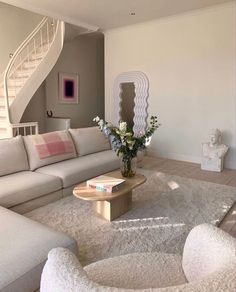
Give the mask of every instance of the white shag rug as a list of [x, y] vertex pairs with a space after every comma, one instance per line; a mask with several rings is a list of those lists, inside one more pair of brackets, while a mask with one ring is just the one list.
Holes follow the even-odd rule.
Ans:
[[88, 201], [84, 201], [71, 196], [67, 197], [26, 214], [26, 216], [49, 226], [55, 229], [66, 233], [77, 240], [79, 249], [79, 256], [80, 260], [83, 265], [96, 261], [100, 259], [128, 253], [149, 251], [159, 251], [171, 253], [181, 254], [187, 234], [195, 226], [202, 223], [210, 223], [215, 224], [219, 223], [236, 200], [236, 188], [182, 177], [169, 175], [154, 171], [140, 169], [139, 172], [143, 173], [147, 178], [147, 182], [133, 191], [133, 206], [131, 210], [114, 221], [110, 222], [98, 217], [93, 209], [93, 203]]

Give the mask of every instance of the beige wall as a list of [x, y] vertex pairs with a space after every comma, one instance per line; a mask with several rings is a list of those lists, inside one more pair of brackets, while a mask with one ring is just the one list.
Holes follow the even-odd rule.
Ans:
[[5, 70], [7, 65], [9, 61], [9, 54], [14, 53], [17, 48], [23, 41], [31, 32], [35, 28], [42, 18], [40, 15], [9, 5], [0, 2], [0, 34], [1, 38], [0, 53], [0, 74]]
[[42, 83], [42, 84], [36, 92], [33, 97], [30, 101], [25, 111], [21, 120], [22, 124], [24, 122], [38, 122], [39, 128], [39, 133], [44, 133], [46, 128], [46, 97], [45, 86], [45, 82]]
[[[70, 42], [64, 44], [64, 47], [60, 56], [57, 62], [45, 81], [36, 93], [30, 102], [25, 111], [21, 122], [35, 121], [39, 121], [39, 128], [41, 133], [46, 130], [46, 122], [45, 115], [47, 110], [52, 111], [55, 117], [60, 117], [71, 118], [71, 127], [84, 127], [94, 125], [93, 118], [98, 115], [103, 117], [104, 113], [104, 44], [102, 36], [95, 36], [89, 35], [87, 36], [79, 37]], [[79, 104], [70, 105], [66, 104], [60, 104], [58, 98], [58, 72], [75, 73], [79, 73]]]
[[[96, 36], [88, 35], [86, 36], [79, 37], [70, 42], [64, 44], [64, 48], [58, 61], [46, 79], [46, 106], [48, 111], [52, 110], [54, 116], [60, 117], [71, 118], [71, 127], [86, 127], [94, 124], [92, 120], [97, 115], [104, 116], [104, 61], [103, 36]], [[61, 104], [58, 100], [58, 72], [73, 73], [79, 73], [79, 104]]]
[[150, 85], [148, 104], [148, 115], [157, 114], [162, 125], [153, 138], [150, 149], [151, 154], [176, 159], [199, 162], [201, 155], [201, 142], [208, 140], [208, 130], [217, 127], [224, 131], [224, 140], [231, 148], [227, 160], [227, 167], [236, 168], [236, 46], [236, 10], [235, 1], [227, 4], [214, 6], [210, 8], [187, 13], [154, 21], [113, 30], [108, 30], [105, 34], [105, 115], [107, 120], [112, 120], [113, 104], [113, 84], [116, 76], [122, 72], [137, 70], [142, 71], [147, 75]]

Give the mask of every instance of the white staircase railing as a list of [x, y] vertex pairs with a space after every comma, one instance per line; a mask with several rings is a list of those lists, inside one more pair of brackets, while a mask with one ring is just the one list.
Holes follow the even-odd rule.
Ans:
[[[16, 100], [24, 94], [25, 95], [24, 86], [28, 80], [35, 87], [41, 84], [41, 83], [50, 71], [55, 63], [49, 62], [48, 68], [44, 68], [45, 73], [39, 72], [37, 67], [40, 67], [40, 63], [44, 60], [54, 41], [59, 30], [61, 31], [61, 35], [57, 39], [57, 46], [62, 46], [56, 50], [56, 56], [58, 57], [63, 45], [64, 35], [64, 23], [58, 20], [46, 17], [45, 16], [38, 25], [26, 39], [22, 43], [15, 52], [11, 58], [5, 71], [3, 77], [3, 83], [4, 107], [6, 112], [5, 121], [11, 132], [10, 136], [18, 134], [26, 134], [28, 127], [30, 133], [38, 133], [38, 126], [37, 122], [20, 124], [19, 122], [25, 108], [22, 109], [21, 100]], [[22, 98], [22, 102], [26, 105], [32, 97]], [[32, 96], [37, 89], [39, 87], [28, 90]], [[39, 80], [32, 76], [36, 70], [39, 75]], [[21, 108], [20, 112], [15, 114], [16, 108]]]
[[38, 122], [28, 122], [30, 123], [25, 123], [11, 124], [11, 127], [14, 135], [20, 135], [24, 136], [29, 135], [38, 134]]

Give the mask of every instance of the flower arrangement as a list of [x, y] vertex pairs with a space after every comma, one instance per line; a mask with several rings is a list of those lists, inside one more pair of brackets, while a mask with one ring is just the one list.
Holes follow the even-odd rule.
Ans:
[[145, 133], [139, 133], [139, 135], [134, 135], [133, 129], [128, 128], [127, 123], [122, 121], [120, 122], [118, 128], [98, 117], [98, 116], [92, 120], [99, 124], [98, 125], [101, 130], [110, 141], [113, 150], [116, 151], [117, 155], [122, 158], [123, 165], [123, 169], [122, 173], [124, 177], [129, 177], [134, 176], [135, 172], [132, 168], [132, 159], [136, 158], [138, 151], [143, 151], [150, 142], [152, 136], [156, 130], [160, 125], [156, 116], [151, 116], [149, 124]]

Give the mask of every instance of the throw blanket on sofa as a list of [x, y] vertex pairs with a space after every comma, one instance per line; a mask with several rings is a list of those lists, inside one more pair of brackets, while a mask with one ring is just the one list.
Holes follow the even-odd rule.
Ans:
[[71, 138], [68, 133], [60, 131], [61, 132], [52, 132], [44, 134], [39, 135], [35, 135], [33, 138], [33, 142], [39, 155], [40, 159], [43, 159], [54, 156], [68, 153], [72, 153], [76, 150], [74, 150], [74, 145]]

